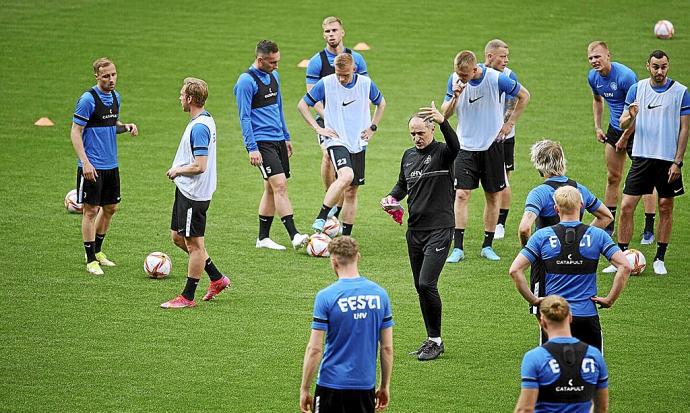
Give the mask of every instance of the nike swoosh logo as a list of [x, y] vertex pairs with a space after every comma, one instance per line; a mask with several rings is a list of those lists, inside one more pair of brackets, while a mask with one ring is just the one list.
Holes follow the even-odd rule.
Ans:
[[435, 248], [436, 252], [439, 252], [445, 249], [445, 247], [441, 248]]
[[597, 83], [596, 88], [600, 88], [604, 86], [600, 84], [598, 84]]
[[650, 104], [652, 103], [648, 104], [647, 109], [652, 109], [662, 106], [661, 104], [653, 106]]
[[405, 167], [409, 166], [413, 164], [413, 162], [408, 163], [404, 164]]
[[513, 164], [509, 164], [511, 165], [505, 165], [506, 168], [510, 168], [513, 167]]
[[682, 189], [683, 188], [677, 188], [679, 189], [672, 191], [675, 193], [679, 193]]
[[342, 106], [344, 107], [349, 105], [355, 102], [357, 100], [351, 100], [353, 101], [346, 102], [342, 102]]
[[365, 179], [363, 178], [359, 178], [359, 182], [362, 183], [360, 182], [364, 182]]
[[483, 97], [484, 96], [480, 96], [480, 97], [474, 99], [470, 98], [469, 101], [470, 105], [471, 104], [477, 101]]

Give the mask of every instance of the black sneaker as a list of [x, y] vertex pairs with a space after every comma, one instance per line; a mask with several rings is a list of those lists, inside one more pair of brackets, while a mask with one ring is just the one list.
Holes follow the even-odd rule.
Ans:
[[429, 340], [428, 344], [423, 348], [422, 348], [417, 357], [419, 361], [425, 361], [432, 360], [437, 358], [444, 353], [444, 347], [443, 342], [439, 345], [434, 342]]
[[417, 350], [413, 351], [408, 353], [408, 355], [416, 356], [420, 354], [432, 341], [427, 339], [427, 340], [424, 341]]

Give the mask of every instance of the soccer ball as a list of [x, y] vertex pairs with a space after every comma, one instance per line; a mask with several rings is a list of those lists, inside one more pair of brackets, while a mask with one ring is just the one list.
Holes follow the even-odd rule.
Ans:
[[172, 268], [172, 264], [170, 259], [165, 253], [159, 252], [153, 252], [147, 256], [144, 263], [144, 270], [150, 278], [156, 279], [163, 278], [167, 277], [170, 273]]
[[328, 257], [330, 254], [328, 250], [328, 245], [332, 239], [330, 237], [322, 233], [317, 233], [310, 236], [306, 249], [307, 254], [314, 257]]
[[674, 26], [670, 21], [666, 20], [661, 20], [656, 23], [654, 28], [654, 32], [657, 38], [662, 39], [671, 39], [674, 34]]
[[646, 259], [643, 254], [639, 250], [633, 249], [627, 249], [624, 253], [630, 265], [631, 269], [631, 275], [639, 275], [643, 272], [646, 267]]
[[342, 234], [342, 226], [337, 217], [330, 217], [326, 222], [322, 232], [332, 239]]
[[77, 202], [77, 190], [73, 189], [67, 193], [64, 199], [64, 205], [66, 209], [69, 213], [82, 214], [83, 212], [83, 205]]

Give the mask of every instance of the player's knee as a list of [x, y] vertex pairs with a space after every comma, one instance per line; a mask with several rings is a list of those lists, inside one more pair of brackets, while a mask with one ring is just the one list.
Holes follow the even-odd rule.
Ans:
[[348, 185], [351, 183], [354, 178], [354, 173], [352, 169], [350, 168], [343, 168], [338, 171], [338, 176], [337, 180]]
[[468, 202], [470, 195], [470, 191], [466, 190], [464, 190], [458, 189], [460, 190], [456, 190], [456, 201], [462, 202], [464, 203]]
[[660, 198], [659, 201], [659, 214], [662, 216], [671, 216], [671, 215], [673, 211], [673, 200], [668, 198]]
[[617, 185], [621, 182], [622, 176], [622, 174], [618, 171], [608, 170], [607, 177], [607, 181], [608, 185]]
[[417, 290], [420, 295], [435, 295], [438, 293], [436, 284], [427, 280], [423, 280], [421, 278], [418, 284]]
[[116, 213], [119, 208], [119, 204], [111, 204], [109, 205], [105, 205], [101, 208], [103, 208], [103, 213], [111, 216]]
[[287, 191], [287, 181], [284, 179], [278, 179], [272, 182], [271, 183], [270, 188], [272, 193], [278, 195], [284, 195]]
[[83, 209], [83, 217], [88, 220], [92, 221], [95, 220], [96, 216], [97, 216], [100, 209], [100, 208], [101, 207], [92, 205], [84, 204]]

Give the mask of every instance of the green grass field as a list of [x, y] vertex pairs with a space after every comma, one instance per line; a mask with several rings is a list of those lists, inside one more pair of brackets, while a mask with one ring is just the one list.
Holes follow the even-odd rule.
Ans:
[[[308, 340], [314, 294], [335, 279], [326, 261], [291, 252], [256, 251], [257, 207], [262, 184], [258, 171], [249, 166], [243, 146], [232, 89], [238, 75], [252, 63], [255, 42], [267, 37], [280, 43], [284, 108], [295, 147], [290, 191], [298, 227], [306, 230], [317, 212], [323, 192], [319, 179], [320, 150], [294, 107], [304, 92], [304, 70], [295, 66], [323, 47], [320, 24], [324, 15], [337, 14], [345, 21], [347, 46], [363, 41], [373, 46], [365, 55], [370, 73], [386, 97], [389, 107], [368, 152], [367, 185], [362, 188], [354, 235], [362, 242], [362, 272], [390, 291], [396, 323], [391, 412], [510, 412], [519, 394], [519, 368], [522, 355], [536, 344], [537, 328], [506, 272], [520, 245], [515, 235], [526, 193], [541, 180], [528, 161], [529, 145], [544, 136], [561, 141], [565, 148], [570, 174], [603, 198], [605, 170], [602, 147], [593, 136], [586, 45], [595, 38], [608, 41], [615, 58], [646, 78], [643, 63], [651, 50], [663, 47], [671, 57], [670, 77], [690, 85], [690, 9], [685, 1], [654, 2], [536, 2], [444, 5], [413, 2], [351, 2], [338, 6], [315, 1], [195, 3], [172, 1], [155, 7], [145, 2], [4, 2], [0, 21], [0, 188], [1, 276], [0, 411], [174, 411], [297, 412], [303, 350]], [[511, 45], [511, 64], [533, 97], [518, 126], [513, 206], [508, 221], [509, 238], [494, 243], [502, 261], [493, 264], [479, 257], [483, 195], [478, 191], [471, 201], [464, 263], [446, 267], [439, 284], [444, 303], [445, 356], [435, 362], [421, 363], [406, 355], [425, 337], [407, 258], [403, 230], [378, 209], [378, 202], [395, 183], [402, 151], [411, 145], [406, 131], [407, 115], [434, 99], [440, 106], [455, 52], [465, 48], [481, 52], [485, 42], [498, 36]], [[688, 196], [677, 199], [672, 241], [667, 254], [668, 277], [655, 277], [651, 270], [631, 280], [613, 309], [601, 311], [610, 376], [611, 412], [690, 412], [690, 265], [685, 255], [690, 243]], [[157, 306], [182, 290], [187, 259], [168, 239], [174, 187], [165, 176], [188, 118], [179, 108], [178, 93], [184, 76], [203, 77], [210, 85], [208, 108], [218, 123], [219, 184], [209, 213], [207, 248], [219, 267], [234, 279], [234, 287], [214, 301], [188, 311], [163, 311]], [[104, 248], [119, 265], [97, 279], [84, 270], [79, 216], [66, 214], [61, 199], [74, 186], [75, 158], [68, 134], [77, 96], [94, 83], [90, 65], [99, 56], [110, 56], [117, 64], [122, 102], [121, 119], [139, 125], [140, 136], [118, 138], [123, 199]], [[166, 280], [149, 280], [142, 271], [143, 258], [151, 251], [167, 251], [174, 263], [172, 275]], [[672, 41], [655, 40], [651, 27], [661, 18], [673, 20], [677, 34]], [[288, 236], [277, 219], [271, 237], [286, 245]], [[32, 123], [43, 115], [55, 120], [55, 128], [37, 128]], [[638, 210], [633, 248], [638, 248], [643, 214]], [[600, 292], [608, 292], [612, 277], [600, 276]], [[655, 248], [641, 247], [650, 261]], [[209, 283], [201, 280], [198, 300]]]

